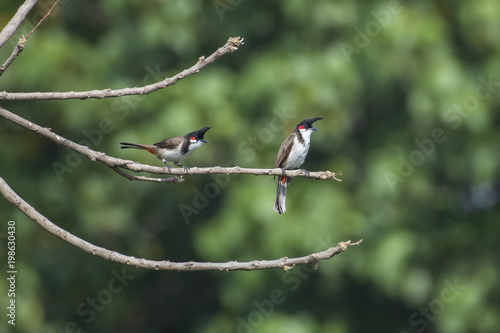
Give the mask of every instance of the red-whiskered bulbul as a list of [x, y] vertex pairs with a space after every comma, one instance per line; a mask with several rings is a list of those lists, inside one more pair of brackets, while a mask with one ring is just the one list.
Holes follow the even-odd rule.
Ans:
[[196, 131], [185, 134], [187, 135], [169, 138], [158, 142], [153, 145], [149, 145], [133, 143], [120, 142], [122, 149], [128, 148], [141, 149], [146, 150], [154, 155], [165, 164], [167, 168], [171, 168], [166, 162], [173, 162], [174, 166], [177, 166], [187, 168], [187, 167], [180, 165], [179, 162], [190, 156], [195, 149], [209, 142], [204, 139], [204, 134], [212, 127], [205, 127]]
[[[310, 139], [313, 131], [318, 131], [318, 129], [312, 126], [313, 123], [324, 118], [318, 117], [310, 119], [306, 119], [299, 123], [292, 132], [285, 140], [280, 147], [275, 163], [275, 168], [282, 168], [282, 170], [290, 170], [299, 168], [304, 162], [310, 146]], [[285, 176], [279, 176], [276, 198], [273, 209], [279, 214], [283, 214], [286, 210], [286, 192], [287, 186], [293, 178]]]

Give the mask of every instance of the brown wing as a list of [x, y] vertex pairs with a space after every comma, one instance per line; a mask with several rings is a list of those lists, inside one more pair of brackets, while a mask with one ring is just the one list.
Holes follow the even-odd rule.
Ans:
[[183, 137], [181, 137], [177, 136], [179, 137], [174, 137], [163, 140], [156, 143], [154, 145], [160, 148], [173, 149], [174, 149], [183, 142]]
[[281, 168], [288, 157], [290, 153], [295, 135], [295, 133], [291, 133], [285, 140], [280, 147], [275, 163], [275, 168]]

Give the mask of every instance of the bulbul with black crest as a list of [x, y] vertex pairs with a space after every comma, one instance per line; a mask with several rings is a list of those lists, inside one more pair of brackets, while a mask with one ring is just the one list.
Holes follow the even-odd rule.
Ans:
[[158, 142], [153, 145], [149, 145], [133, 143], [120, 142], [122, 149], [131, 148], [145, 150], [153, 154], [166, 165], [167, 168], [171, 168], [166, 162], [173, 162], [174, 166], [182, 167], [187, 169], [187, 167], [181, 165], [178, 163], [191, 155], [195, 149], [200, 147], [205, 143], [209, 143], [204, 138], [205, 133], [212, 127], [205, 127], [196, 131], [188, 133], [183, 136], [178, 136], [166, 139]]
[[[318, 117], [310, 119], [306, 119], [299, 123], [292, 132], [285, 140], [280, 147], [275, 163], [275, 168], [282, 168], [282, 170], [289, 170], [298, 169], [304, 162], [310, 146], [310, 139], [313, 131], [319, 131], [311, 124], [324, 118]], [[286, 211], [286, 190], [288, 185], [292, 179], [284, 175], [279, 177], [277, 189], [276, 200], [273, 208], [277, 213], [282, 214]]]

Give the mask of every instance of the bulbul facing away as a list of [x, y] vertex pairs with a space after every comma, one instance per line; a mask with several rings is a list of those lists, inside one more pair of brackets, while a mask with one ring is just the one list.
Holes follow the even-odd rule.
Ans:
[[[290, 170], [299, 168], [304, 162], [310, 146], [310, 139], [313, 131], [318, 131], [318, 129], [313, 127], [312, 124], [317, 121], [324, 118], [319, 117], [310, 119], [306, 119], [299, 123], [292, 132], [285, 140], [280, 147], [275, 163], [275, 168], [281, 168], [284, 170]], [[292, 179], [286, 176], [280, 176], [279, 179], [277, 189], [276, 200], [273, 207], [276, 212], [282, 215], [286, 210], [286, 190], [288, 185]]]
[[167, 168], [171, 168], [166, 162], [173, 162], [174, 166], [179, 166], [185, 167], [179, 164], [179, 162], [190, 156], [195, 149], [209, 142], [204, 139], [204, 134], [212, 127], [205, 127], [196, 131], [185, 134], [187, 135], [169, 138], [158, 142], [153, 145], [147, 145], [134, 143], [120, 142], [122, 149], [128, 148], [141, 149], [146, 150], [153, 154], [166, 165]]

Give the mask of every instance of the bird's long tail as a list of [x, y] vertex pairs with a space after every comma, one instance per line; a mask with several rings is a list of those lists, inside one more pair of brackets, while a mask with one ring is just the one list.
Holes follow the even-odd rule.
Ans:
[[286, 176], [280, 176], [278, 182], [276, 197], [275, 203], [273, 208], [277, 213], [282, 214], [286, 211], [286, 195], [287, 185], [291, 182], [291, 178]]
[[154, 146], [134, 143], [120, 142], [121, 146], [121, 149], [133, 148], [134, 149], [141, 149], [146, 150], [155, 155], [157, 154], [157, 151]]

